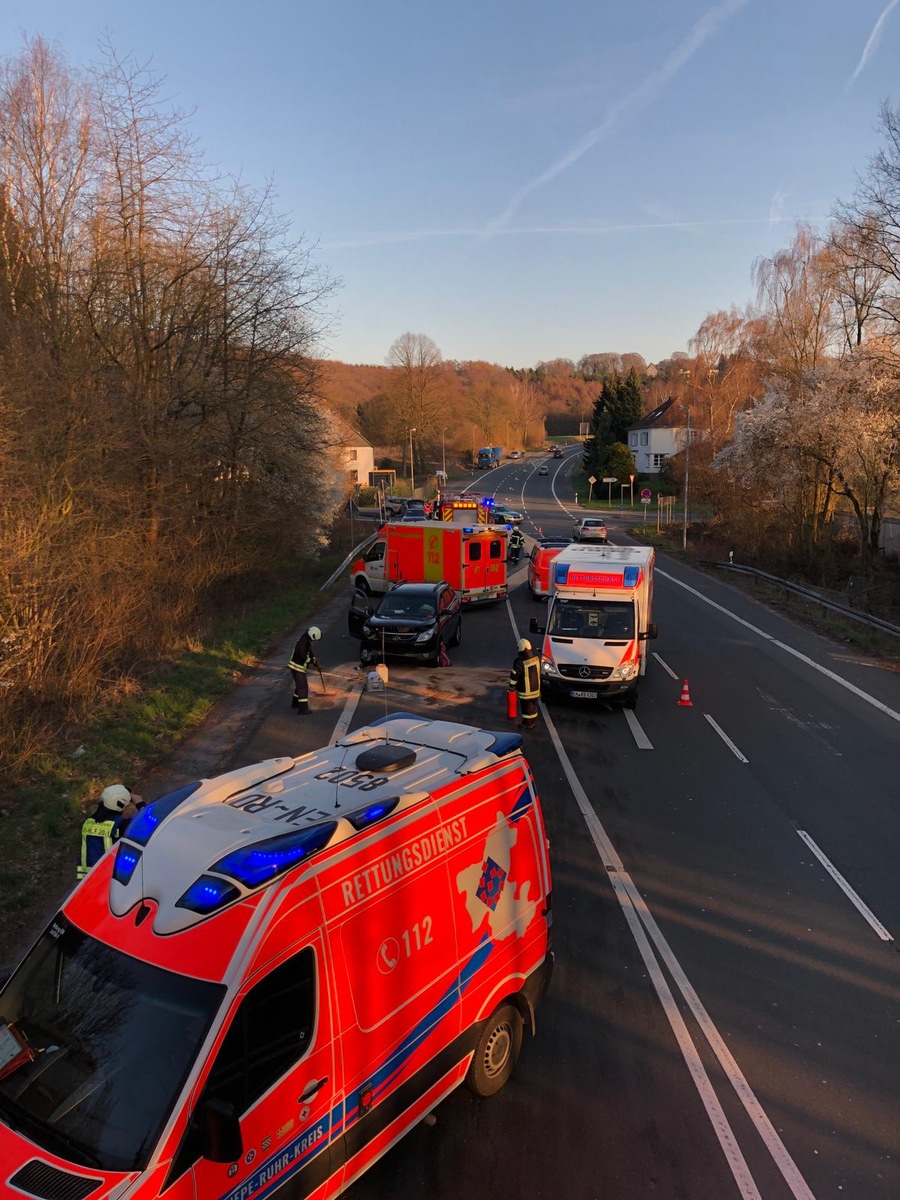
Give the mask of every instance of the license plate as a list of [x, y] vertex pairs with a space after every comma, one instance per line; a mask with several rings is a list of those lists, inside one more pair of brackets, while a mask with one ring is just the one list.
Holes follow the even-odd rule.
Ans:
[[593, 699], [597, 698], [597, 694], [591, 691], [571, 690], [569, 694], [571, 698], [582, 699]]

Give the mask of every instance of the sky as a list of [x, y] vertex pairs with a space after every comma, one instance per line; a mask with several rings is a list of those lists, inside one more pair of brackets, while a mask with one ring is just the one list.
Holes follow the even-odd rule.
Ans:
[[753, 300], [752, 263], [789, 244], [798, 219], [825, 230], [836, 201], [849, 200], [883, 138], [876, 127], [882, 102], [899, 103], [900, 9], [896, 0], [629, 0], [457, 0], [450, 6], [410, 0], [152, 0], [30, 0], [0, 12], [0, 56], [19, 53], [25, 36], [42, 35], [76, 68], [97, 60], [103, 37], [165, 79], [165, 94], [189, 113], [191, 130], [210, 165], [251, 185], [273, 184], [277, 209], [311, 250], [313, 261], [339, 284], [329, 302], [322, 356], [353, 363], [384, 364], [392, 342], [406, 331], [430, 336], [446, 359], [486, 361], [514, 367], [608, 351], [638, 352], [650, 363], [685, 350], [707, 313]]

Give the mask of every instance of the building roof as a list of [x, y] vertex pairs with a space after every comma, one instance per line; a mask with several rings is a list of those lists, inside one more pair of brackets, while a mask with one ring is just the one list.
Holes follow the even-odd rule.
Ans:
[[639, 421], [629, 426], [627, 430], [637, 430], [657, 427], [680, 428], [686, 423], [682, 420], [675, 421], [663, 419], [670, 411], [675, 402], [675, 397], [669, 397], [664, 403], [645, 416]]

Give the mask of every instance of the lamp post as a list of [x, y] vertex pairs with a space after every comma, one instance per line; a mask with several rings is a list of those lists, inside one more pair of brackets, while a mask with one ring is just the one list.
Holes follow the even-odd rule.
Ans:
[[446, 466], [445, 443], [445, 437], [446, 429], [442, 428], [442, 470], [444, 484], [446, 487]]
[[415, 491], [414, 470], [413, 443], [413, 435], [416, 431], [415, 427], [409, 429], [410, 466], [410, 492], [412, 497]]
[[691, 438], [690, 408], [687, 407], [686, 449], [685, 458], [684, 492], [683, 503], [683, 550], [686, 550], [687, 540], [688, 518], [688, 499], [690, 446]]

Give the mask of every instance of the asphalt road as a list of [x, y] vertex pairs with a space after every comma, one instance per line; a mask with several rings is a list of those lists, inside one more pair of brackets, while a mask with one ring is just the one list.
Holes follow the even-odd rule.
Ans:
[[[514, 1078], [496, 1098], [481, 1102], [460, 1089], [345, 1194], [354, 1199], [469, 1200], [497, 1190], [528, 1200], [653, 1200], [808, 1199], [895, 1200], [900, 1196], [898, 937], [900, 933], [900, 677], [819, 638], [719, 582], [662, 556], [658, 561], [654, 618], [660, 629], [635, 715], [587, 704], [544, 708], [537, 733], [527, 735], [526, 752], [540, 789], [552, 850], [556, 969], [534, 1039], [527, 1041]], [[241, 755], [244, 761], [309, 749], [335, 734], [389, 711], [413, 709], [491, 728], [505, 728], [505, 678], [517, 638], [541, 609], [529, 596], [522, 562], [509, 603], [466, 614], [463, 641], [447, 670], [393, 667], [387, 697], [347, 702], [355, 681], [355, 643], [346, 638], [342, 607], [336, 607], [322, 643], [329, 696], [312, 695], [313, 715], [299, 722], [285, 704], [271, 711]], [[567, 534], [574, 515], [569, 459], [551, 462], [551, 475], [540, 478], [535, 457], [483, 474], [472, 484], [525, 511], [525, 534]], [[630, 510], [609, 521], [612, 542], [641, 515]], [[683, 680], [688, 680], [693, 707], [678, 706]]]

